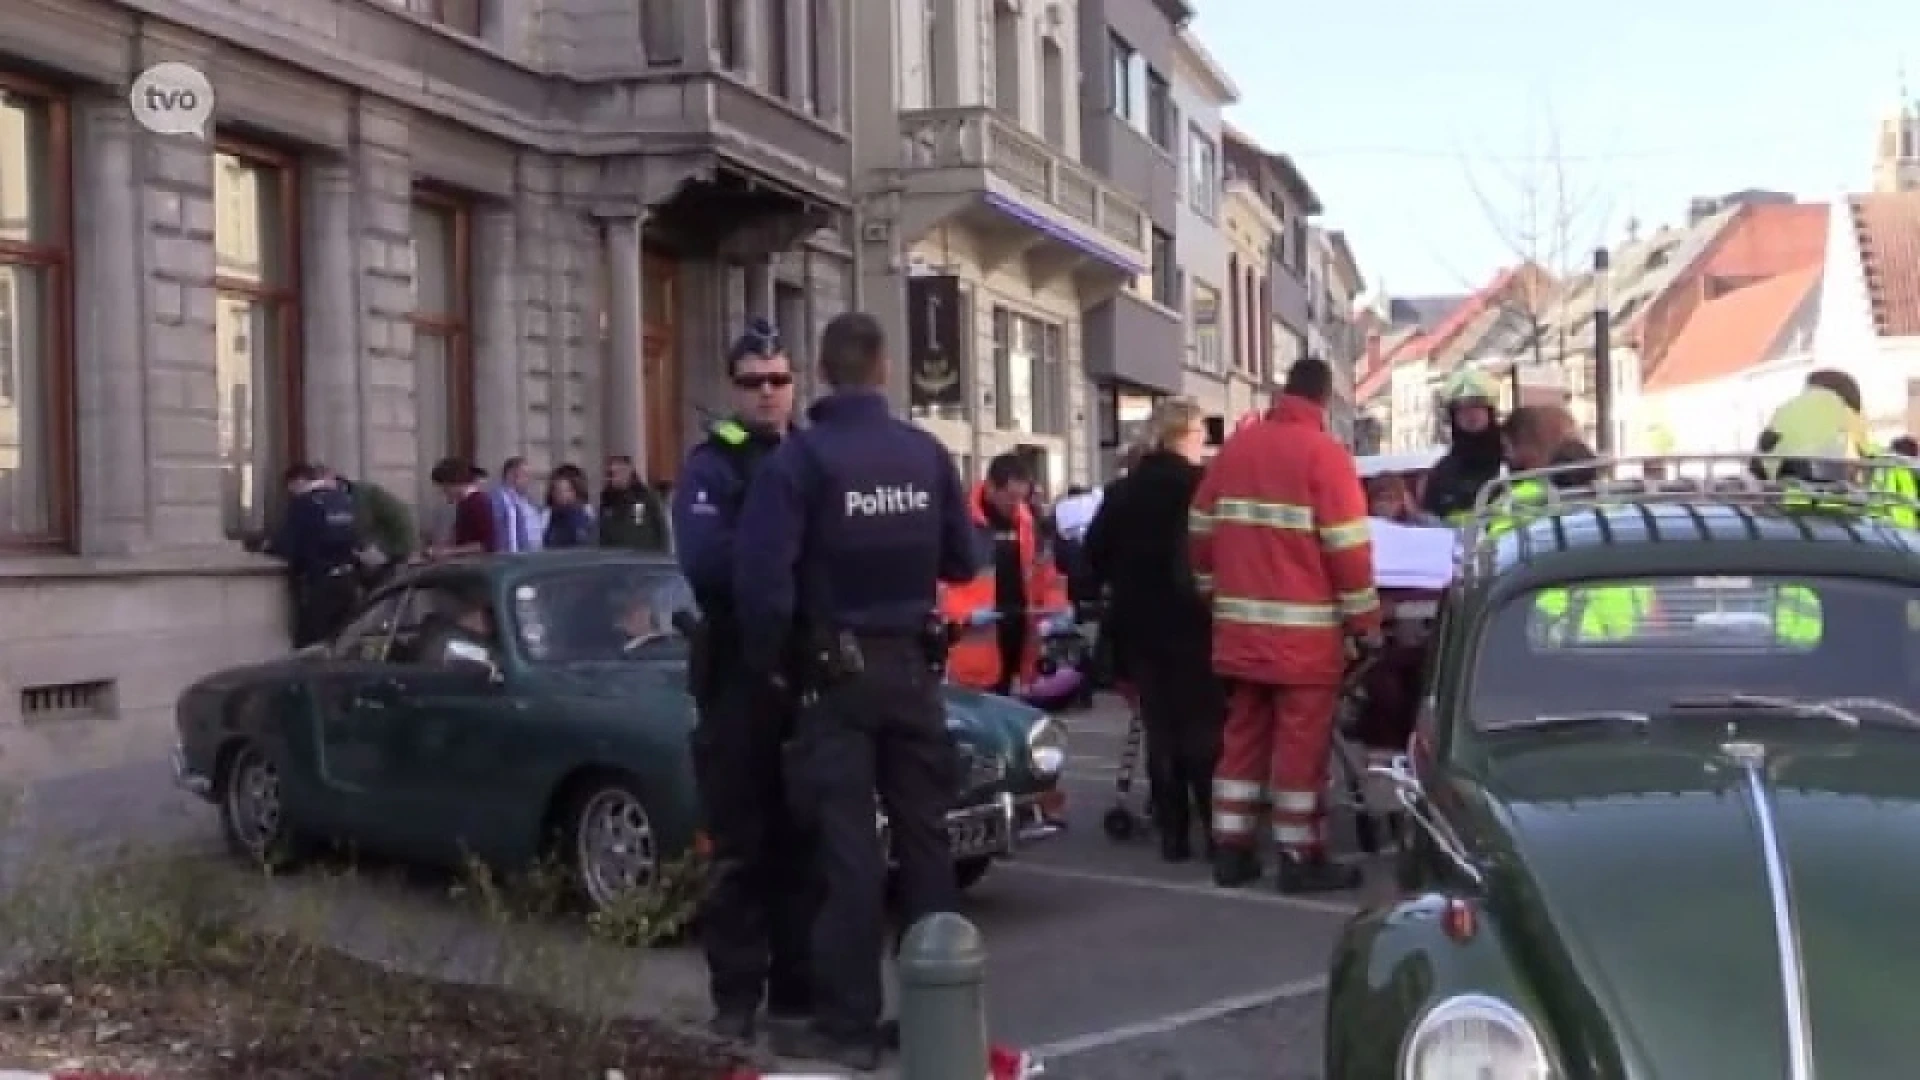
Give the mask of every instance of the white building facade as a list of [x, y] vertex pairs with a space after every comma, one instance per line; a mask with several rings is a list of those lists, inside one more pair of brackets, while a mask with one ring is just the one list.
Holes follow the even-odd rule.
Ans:
[[[1835, 198], [1833, 202], [1814, 351], [1817, 366], [1846, 370], [1859, 381], [1871, 435], [1881, 442], [1920, 430], [1920, 330], [1911, 314], [1920, 307], [1920, 296], [1882, 295], [1877, 306], [1868, 271], [1876, 240], [1888, 259], [1905, 258], [1920, 238], [1909, 232], [1911, 221], [1920, 220], [1920, 191]], [[1882, 277], [1881, 289], [1912, 289], [1910, 276]], [[1859, 238], [1866, 234], [1871, 249], [1864, 252]]]
[[1221, 136], [1224, 109], [1239, 99], [1238, 89], [1190, 31], [1177, 38], [1173, 93], [1181, 125], [1181, 184], [1175, 240], [1180, 274], [1185, 335], [1183, 394], [1196, 400], [1210, 417], [1218, 417], [1231, 428], [1229, 384], [1234, 373], [1245, 370], [1244, 346], [1237, 337], [1223, 334], [1223, 323], [1231, 317], [1229, 279], [1230, 241], [1226, 231]]
[[1090, 480], [1094, 471], [1094, 405], [1083, 361], [1085, 313], [1150, 268], [1150, 229], [1140, 204], [1081, 163], [1080, 41], [1075, 3], [1017, 4], [1001, 0], [874, 0], [853, 24], [854, 55], [860, 57], [854, 106], [862, 220], [865, 305], [886, 322], [903, 363], [901, 392], [913, 415], [948, 446], [974, 477], [994, 455], [1012, 451], [1028, 456], [1050, 492]]
[[1395, 365], [1390, 376], [1390, 400], [1385, 451], [1394, 452], [1420, 450], [1434, 446], [1438, 441], [1435, 428], [1436, 419], [1435, 384], [1428, 362], [1423, 358], [1410, 358]]

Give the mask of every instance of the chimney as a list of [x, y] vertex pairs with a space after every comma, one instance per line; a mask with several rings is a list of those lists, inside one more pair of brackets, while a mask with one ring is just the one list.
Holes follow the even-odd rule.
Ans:
[[1362, 374], [1370, 374], [1376, 370], [1381, 362], [1382, 338], [1378, 332], [1370, 332], [1367, 336]]

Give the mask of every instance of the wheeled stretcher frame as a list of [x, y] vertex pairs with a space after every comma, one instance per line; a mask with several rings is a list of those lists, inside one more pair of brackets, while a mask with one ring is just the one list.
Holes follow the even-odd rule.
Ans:
[[[1343, 679], [1331, 753], [1328, 807], [1352, 813], [1358, 845], [1366, 854], [1376, 854], [1400, 836], [1400, 809], [1390, 790], [1370, 779], [1369, 767], [1405, 752], [1417, 715], [1417, 684], [1437, 615], [1438, 591], [1382, 589], [1387, 645], [1383, 655], [1350, 668]], [[1115, 802], [1102, 818], [1102, 829], [1113, 842], [1124, 842], [1148, 833], [1152, 826], [1150, 800], [1141, 797], [1136, 808], [1134, 782], [1145, 752], [1144, 730], [1137, 703], [1129, 699], [1130, 717], [1116, 772]]]

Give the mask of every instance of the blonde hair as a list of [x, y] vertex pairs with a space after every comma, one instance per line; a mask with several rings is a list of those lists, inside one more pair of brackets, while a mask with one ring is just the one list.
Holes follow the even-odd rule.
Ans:
[[1179, 396], [1162, 402], [1155, 408], [1150, 418], [1145, 442], [1148, 448], [1158, 450], [1170, 450], [1204, 421], [1205, 413], [1195, 400]]

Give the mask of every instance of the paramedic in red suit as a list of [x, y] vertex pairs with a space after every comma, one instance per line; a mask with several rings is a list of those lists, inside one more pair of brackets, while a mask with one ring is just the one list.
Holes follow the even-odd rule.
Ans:
[[1318, 357], [1296, 361], [1269, 413], [1228, 439], [1201, 481], [1190, 513], [1191, 557], [1197, 581], [1212, 597], [1214, 670], [1231, 685], [1223, 749], [1212, 785], [1214, 880], [1222, 887], [1239, 887], [1260, 877], [1258, 824], [1263, 810], [1270, 811], [1280, 890], [1291, 894], [1357, 888], [1359, 871], [1327, 860], [1324, 841], [1324, 801], [1337, 699], [1350, 644], [1375, 651], [1381, 646], [1381, 612], [1374, 584], [1366, 500], [1352, 457], [1325, 429], [1325, 406], [1332, 389], [1331, 371]]

